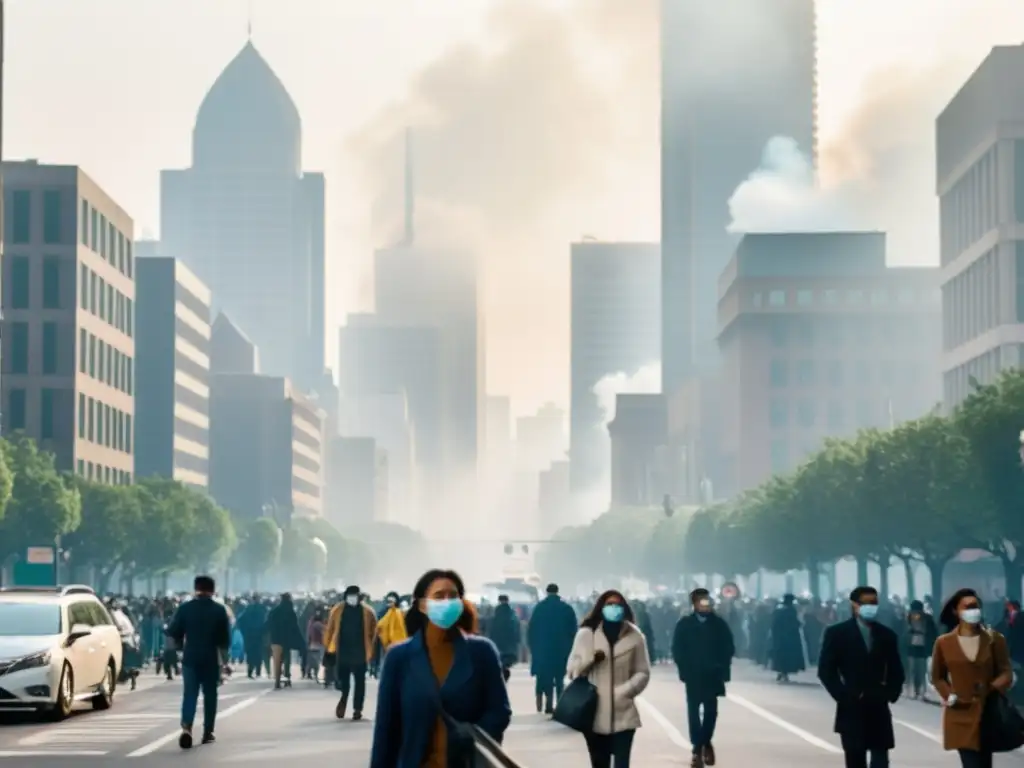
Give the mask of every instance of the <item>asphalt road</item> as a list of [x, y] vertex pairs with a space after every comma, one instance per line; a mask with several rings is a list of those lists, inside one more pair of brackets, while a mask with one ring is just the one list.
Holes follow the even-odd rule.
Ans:
[[[180, 686], [147, 674], [135, 693], [121, 688], [110, 712], [83, 711], [61, 724], [40, 723], [25, 717], [4, 716], [0, 721], [0, 762], [14, 766], [45, 768], [75, 765], [97, 768], [125, 761], [155, 768], [186, 765], [269, 765], [305, 757], [316, 759], [335, 756], [354, 768], [367, 764], [374, 706], [374, 685], [369, 685], [365, 722], [336, 721], [333, 711], [336, 694], [300, 680], [293, 688], [273, 691], [266, 681], [232, 680], [222, 688], [216, 743], [181, 754], [177, 744]], [[833, 705], [828, 697], [809, 675], [788, 685], [777, 685], [770, 674], [741, 663], [736, 666], [728, 698], [722, 701], [716, 746], [719, 766], [759, 766], [763, 768], [826, 768], [843, 765], [838, 740], [832, 732]], [[689, 750], [682, 688], [670, 667], [660, 666], [639, 705], [644, 724], [636, 739], [633, 763], [639, 768], [667, 768], [688, 765]], [[506, 749], [527, 768], [589, 768], [582, 738], [533, 712], [532, 680], [518, 671], [509, 683], [515, 717], [505, 739]], [[939, 708], [930, 704], [907, 700], [894, 706], [897, 747], [892, 756], [892, 768], [932, 768], [959, 765], [955, 756], [942, 751], [939, 735]], [[996, 766], [1024, 768], [1024, 753], [996, 757]]]

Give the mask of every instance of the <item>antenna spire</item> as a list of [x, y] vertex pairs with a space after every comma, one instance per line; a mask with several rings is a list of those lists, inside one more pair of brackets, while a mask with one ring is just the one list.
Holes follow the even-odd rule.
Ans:
[[252, 0], [249, 0], [248, 5], [247, 28], [247, 38], [250, 42], [252, 38], [252, 25], [253, 5]]
[[405, 133], [405, 152], [404, 185], [405, 200], [404, 209], [404, 242], [407, 247], [411, 247], [415, 241], [415, 193], [413, 141], [413, 132], [411, 127], [407, 127]]

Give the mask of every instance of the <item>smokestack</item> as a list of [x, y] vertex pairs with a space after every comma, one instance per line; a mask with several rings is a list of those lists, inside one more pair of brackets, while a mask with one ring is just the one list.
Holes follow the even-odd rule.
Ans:
[[407, 127], [405, 134], [405, 160], [404, 183], [405, 190], [404, 213], [404, 242], [407, 247], [411, 247], [415, 241], [415, 196], [414, 173], [413, 135], [412, 128]]

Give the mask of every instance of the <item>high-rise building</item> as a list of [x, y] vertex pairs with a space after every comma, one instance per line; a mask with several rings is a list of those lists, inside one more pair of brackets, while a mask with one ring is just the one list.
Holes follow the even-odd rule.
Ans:
[[515, 440], [516, 468], [521, 471], [528, 470], [538, 472], [546, 469], [555, 461], [561, 460], [565, 457], [566, 447], [566, 413], [553, 404], [549, 403], [542, 407], [534, 414], [517, 418]]
[[806, 152], [815, 152], [816, 70], [816, 25], [814, 0], [732, 0], [727, 3], [709, 3], [702, 0], [661, 0], [661, 107], [662, 391], [670, 396], [689, 376], [713, 366], [718, 354], [715, 345], [718, 277], [733, 253], [738, 237], [726, 232], [730, 219], [728, 202], [737, 186], [758, 166], [767, 141], [778, 135], [794, 138]]
[[199, 488], [207, 488], [209, 479], [209, 399], [211, 312], [211, 292], [179, 259], [161, 256], [136, 259], [136, 337], [138, 342], [136, 356], [136, 430], [135, 467], [137, 476], [154, 475], [171, 478]]
[[134, 473], [134, 309], [135, 293], [132, 218], [105, 192], [77, 166], [47, 165], [29, 161], [3, 163], [4, 212], [2, 401], [4, 433], [22, 431], [56, 456], [57, 467], [99, 482], [130, 483]]
[[193, 132], [191, 168], [161, 172], [162, 247], [165, 253], [181, 256], [211, 289], [218, 309], [225, 309], [251, 337], [261, 351], [264, 373], [290, 378], [308, 392], [321, 381], [324, 368], [324, 175], [301, 171], [301, 119], [286, 89], [250, 41], [219, 76], [200, 105]]
[[210, 368], [212, 373], [260, 373], [259, 358], [259, 350], [251, 340], [224, 312], [219, 312], [211, 327], [210, 355], [211, 359]]
[[285, 378], [246, 373], [210, 375], [210, 493], [225, 508], [246, 519], [259, 517], [270, 507], [286, 510], [289, 514], [300, 517], [319, 517], [323, 511], [324, 413]]
[[943, 373], [943, 397], [946, 408], [954, 408], [973, 391], [971, 380], [988, 385], [1003, 369], [1024, 367], [1024, 210], [1024, 93], [1019, 86], [1024, 74], [1024, 45], [995, 47], [939, 115], [936, 128], [936, 176], [940, 207], [940, 258], [942, 279]]
[[938, 269], [925, 267], [886, 267], [883, 232], [746, 234], [722, 277], [719, 301], [724, 464], [727, 470], [715, 485], [716, 496], [727, 497], [758, 485], [772, 474], [789, 471], [820, 448], [825, 437], [849, 437], [864, 428], [882, 428], [926, 414], [939, 403], [940, 313]]
[[589, 241], [571, 244], [571, 340], [570, 475], [573, 491], [590, 491], [606, 478], [610, 462], [607, 424], [611, 414], [604, 414], [594, 388], [603, 378], [617, 374], [634, 375], [643, 367], [657, 363], [661, 355], [660, 268], [660, 247], [651, 243], [607, 243]]
[[363, 526], [376, 522], [402, 522], [390, 520], [388, 516], [388, 456], [372, 437], [342, 437], [334, 437], [327, 446], [327, 466], [329, 478], [325, 508], [325, 518], [340, 530], [345, 530], [355, 526]]

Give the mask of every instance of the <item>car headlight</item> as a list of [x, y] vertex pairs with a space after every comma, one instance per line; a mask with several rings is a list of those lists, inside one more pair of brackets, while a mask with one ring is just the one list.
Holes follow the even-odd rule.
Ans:
[[45, 651], [24, 657], [15, 662], [8, 670], [8, 674], [19, 671], [48, 666], [51, 661], [51, 652]]

